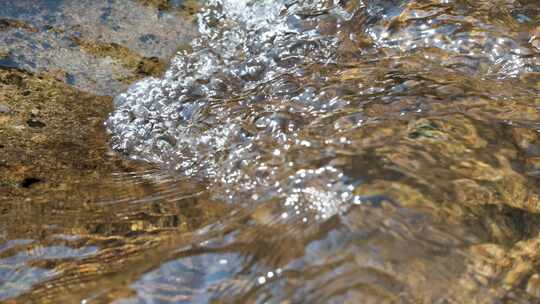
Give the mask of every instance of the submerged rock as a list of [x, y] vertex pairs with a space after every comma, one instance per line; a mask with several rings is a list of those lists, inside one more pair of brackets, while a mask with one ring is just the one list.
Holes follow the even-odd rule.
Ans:
[[[1, 298], [20, 302], [143, 301], [196, 302], [322, 302], [487, 303], [500, 302], [533, 303], [538, 301], [537, 280], [540, 257], [540, 191], [538, 182], [539, 100], [537, 34], [540, 8], [535, 1], [296, 1], [209, 0], [202, 3], [197, 17], [199, 36], [192, 40], [194, 18], [180, 1], [38, 1], [35, 8], [14, 1], [0, 8], [0, 15], [12, 15], [0, 24], [0, 64], [11, 69], [0, 70], [0, 103], [10, 110], [0, 114], [0, 170], [0, 229]], [[115, 99], [82, 92], [76, 88], [111, 95], [135, 79], [147, 76]], [[103, 128], [104, 117], [111, 111], [107, 124], [113, 147], [132, 163], [109, 151]], [[50, 72], [32, 74], [12, 67]], [[168, 68], [165, 62], [178, 49]]]
[[1, 161], [4, 165], [4, 173], [0, 178], [3, 186], [0, 195], [1, 200], [19, 197], [27, 197], [26, 188], [35, 183], [30, 181], [44, 181], [39, 191], [45, 191], [47, 187], [53, 190], [63, 183], [74, 183], [73, 179], [89, 180], [95, 171], [80, 169], [97, 167], [104, 173], [112, 169], [111, 165], [102, 152], [104, 146], [100, 146], [95, 141], [104, 141], [100, 124], [107, 112], [111, 110], [111, 98], [98, 97], [79, 92], [56, 80], [50, 75], [35, 75], [12, 69], [1, 69], [0, 74], [0, 101], [11, 109], [8, 117], [1, 121], [0, 128], [2, 135], [2, 150]]
[[[297, 238], [308, 243], [292, 258], [275, 240], [275, 264], [265, 260], [250, 268], [254, 274], [266, 263], [290, 271], [274, 281], [267, 276], [256, 277], [264, 292], [246, 282], [226, 295], [232, 303], [248, 294], [278, 301], [344, 301], [350, 293], [367, 301], [398, 301], [428, 303], [443, 301], [466, 303], [470, 298], [488, 303], [510, 297], [530, 299], [521, 286], [534, 267], [511, 245], [521, 241], [535, 245], [540, 225], [540, 188], [530, 174], [535, 145], [513, 135], [521, 128], [538, 135], [540, 116], [538, 94], [538, 54], [529, 39], [539, 17], [524, 2], [500, 3], [449, 1], [247, 1], [208, 0], [198, 16], [200, 37], [174, 58], [164, 76], [142, 80], [115, 98], [115, 110], [107, 121], [113, 148], [133, 159], [147, 161], [183, 178], [205, 181], [211, 197], [253, 214], [251, 220], [263, 227], [289, 227], [283, 238]], [[474, 247], [494, 243], [503, 265], [486, 265], [482, 251]], [[159, 291], [139, 292], [138, 297], [153, 299]], [[500, 248], [512, 248], [517, 257], [505, 257]], [[250, 236], [240, 228], [235, 240]], [[437, 276], [445, 262], [453, 267]], [[200, 289], [220, 289], [210, 283]], [[503, 289], [492, 282], [505, 282]], [[229, 286], [226, 278], [218, 286]], [[427, 253], [436, 250], [437, 258]], [[230, 276], [240, 280], [241, 273]], [[507, 258], [516, 264], [505, 264]]]
[[10, 110], [10, 108], [4, 105], [1, 105], [0, 103], [0, 114], [9, 114]]

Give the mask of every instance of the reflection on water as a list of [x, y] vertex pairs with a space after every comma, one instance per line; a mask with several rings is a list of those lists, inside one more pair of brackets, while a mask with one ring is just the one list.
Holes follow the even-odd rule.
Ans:
[[0, 290], [2, 299], [53, 301], [63, 299], [91, 302], [146, 303], [186, 303], [190, 302], [307, 303], [536, 303], [540, 298], [540, 4], [536, 1], [463, 1], [459, 0], [343, 1], [305, 0], [295, 1], [204, 0], [197, 18], [200, 36], [179, 51], [163, 77], [140, 80], [115, 99], [116, 108], [107, 121], [112, 147], [125, 157], [159, 167], [145, 172], [121, 173], [110, 177], [100, 193], [80, 202], [71, 200], [6, 202], [2, 206], [3, 246], [0, 263], [11, 274]]
[[[5, 300], [19, 295], [29, 290], [35, 284], [50, 278], [57, 274], [54, 270], [31, 266], [33, 261], [38, 263], [50, 260], [65, 259], [81, 259], [96, 253], [98, 249], [94, 247], [71, 248], [64, 246], [57, 246], [43, 247], [39, 246], [33, 247], [30, 246], [26, 251], [20, 251], [13, 255], [0, 259], [0, 278], [1, 276], [0, 300]], [[10, 240], [3, 246], [8, 250], [14, 246], [21, 245], [25, 245], [32, 242], [28, 240]]]
[[228, 283], [228, 278], [237, 274], [237, 270], [241, 269], [242, 256], [231, 254], [201, 254], [186, 258], [182, 258], [165, 263], [155, 270], [143, 275], [134, 283], [130, 286], [137, 292], [137, 299], [126, 299], [118, 301], [118, 303], [127, 303], [152, 302], [158, 294], [160, 299], [169, 299], [175, 302], [195, 302], [202, 303], [211, 301], [211, 294], [203, 292], [200, 290], [217, 289], [226, 287]]

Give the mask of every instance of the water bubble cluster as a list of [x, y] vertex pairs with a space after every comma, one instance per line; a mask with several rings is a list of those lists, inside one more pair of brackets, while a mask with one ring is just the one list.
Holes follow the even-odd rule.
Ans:
[[[134, 159], [155, 163], [178, 174], [207, 182], [214, 197], [225, 201], [253, 205], [278, 200], [284, 208], [281, 218], [297, 215], [306, 222], [306, 212], [320, 220], [344, 211], [347, 207], [361, 202], [354, 189], [361, 181], [362, 172], [349, 176], [345, 172], [351, 156], [359, 153], [358, 147], [367, 143], [356, 132], [359, 128], [386, 119], [395, 119], [408, 114], [430, 112], [429, 101], [456, 100], [467, 94], [450, 85], [438, 85], [435, 77], [418, 78], [423, 72], [437, 74], [436, 66], [448, 74], [479, 75], [478, 79], [505, 79], [539, 71], [538, 57], [529, 34], [517, 35], [505, 34], [504, 25], [492, 22], [490, 18], [474, 13], [475, 6], [456, 1], [348, 1], [303, 0], [297, 1], [207, 0], [198, 17], [200, 37], [176, 55], [163, 78], [149, 78], [138, 82], [115, 99], [116, 109], [107, 121], [113, 147]], [[392, 105], [393, 112], [366, 111], [366, 106], [376, 103]], [[525, 16], [504, 10], [503, 15], [518, 27]], [[431, 94], [418, 95], [421, 88], [431, 88]], [[384, 65], [384, 75], [378, 71]]]

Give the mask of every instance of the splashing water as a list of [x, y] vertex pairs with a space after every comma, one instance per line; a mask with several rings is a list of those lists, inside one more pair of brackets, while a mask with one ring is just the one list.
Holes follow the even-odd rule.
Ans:
[[[253, 253], [259, 260], [239, 267], [254, 275], [246, 279], [243, 271], [222, 270], [239, 281], [220, 280], [207, 273], [198, 276], [202, 281], [192, 288], [210, 290], [217, 298], [233, 288], [238, 296], [248, 293], [254, 302], [289, 300], [293, 302], [341, 301], [361, 293], [368, 300], [401, 298], [414, 304], [419, 299], [430, 303], [441, 298], [463, 301], [467, 296], [501, 298], [503, 291], [492, 292], [470, 283], [480, 271], [472, 262], [440, 279], [435, 273], [451, 261], [459, 261], [470, 253], [460, 250], [471, 242], [506, 238], [495, 233], [459, 228], [500, 201], [508, 208], [537, 211], [538, 197], [537, 184], [538, 168], [531, 161], [540, 151], [533, 139], [540, 131], [538, 74], [540, 70], [540, 7], [533, 2], [521, 1], [402, 0], [390, 1], [329, 1], [317, 0], [293, 1], [207, 0], [198, 17], [199, 37], [176, 55], [164, 77], [141, 80], [115, 99], [116, 109], [107, 121], [113, 148], [133, 159], [154, 163], [173, 174], [204, 182], [212, 198], [249, 211], [250, 219], [261, 225], [287, 227], [267, 242], [305, 242], [291, 247], [289, 257], [282, 247], [269, 253]], [[207, 252], [200, 256], [181, 257], [181, 264], [190, 264], [192, 260], [220, 261], [221, 254]], [[411, 281], [406, 275], [418, 261], [430, 274]], [[408, 289], [421, 286], [432, 279], [438, 280], [432, 291], [416, 294]], [[230, 237], [216, 241], [218, 248], [227, 248], [242, 238]], [[460, 282], [450, 290], [444, 289], [447, 278]], [[250, 222], [241, 234], [249, 234], [254, 224]], [[475, 286], [462, 296], [458, 291]], [[297, 273], [302, 273], [302, 280], [294, 280]], [[519, 180], [520, 186], [507, 184]]]
[[[221, 199], [234, 202], [246, 199], [259, 202], [281, 198], [287, 205], [298, 206], [310, 196], [319, 195], [318, 202], [305, 207], [318, 210], [323, 217], [328, 217], [352, 202], [351, 187], [344, 182], [344, 175], [334, 166], [309, 164], [307, 159], [300, 163], [290, 156], [299, 148], [321, 145], [320, 140], [302, 134], [311, 128], [309, 121], [319, 116], [339, 112], [350, 103], [340, 96], [311, 87], [303, 89], [298, 86], [298, 82], [325, 77], [306, 70], [312, 64], [333, 64], [340, 43], [333, 33], [321, 34], [317, 24], [310, 18], [329, 19], [338, 24], [350, 22], [354, 14], [341, 7], [319, 1], [295, 3], [268, 1], [216, 1], [208, 3], [199, 18], [201, 38], [192, 43], [192, 51], [179, 54], [163, 79], [147, 79], [135, 85], [127, 92], [116, 99], [117, 111], [109, 118], [108, 127], [113, 135], [114, 147], [137, 159], [160, 163], [185, 175], [208, 180]], [[312, 187], [307, 187], [313, 180], [320, 180]], [[329, 148], [328, 156], [336, 153]], [[249, 93], [256, 90], [258, 94]]]
[[[249, 204], [279, 199], [289, 205], [316, 210], [323, 219], [346, 209], [348, 205], [361, 202], [361, 198], [353, 195], [354, 186], [348, 182], [349, 178], [331, 161], [346, 150], [354, 154], [354, 144], [350, 139], [356, 128], [382, 117], [368, 117], [361, 106], [374, 101], [375, 94], [386, 95], [380, 99], [386, 103], [404, 99], [411, 90], [409, 81], [394, 78], [383, 81], [350, 83], [346, 78], [346, 73], [369, 73], [368, 68], [348, 68], [356, 64], [373, 61], [381, 63], [426, 48], [441, 49], [425, 59], [431, 65], [458, 65], [454, 70], [465, 73], [473, 69], [479, 78], [507, 78], [538, 70], [532, 48], [518, 38], [500, 31], [504, 25], [490, 23], [481, 16], [464, 18], [474, 7], [448, 1], [426, 11], [421, 10], [422, 2], [398, 1], [335, 2], [330, 1], [208, 1], [199, 16], [200, 38], [193, 42], [190, 50], [178, 54], [163, 79], [150, 78], [135, 84], [125, 93], [116, 98], [116, 110], [106, 124], [113, 137], [113, 147], [134, 158], [160, 164], [181, 174], [206, 180], [217, 197], [228, 201]], [[413, 110], [405, 108], [384, 116], [394, 116]], [[473, 31], [463, 31], [474, 22], [480, 26]], [[415, 106], [419, 112], [428, 104], [421, 101]]]

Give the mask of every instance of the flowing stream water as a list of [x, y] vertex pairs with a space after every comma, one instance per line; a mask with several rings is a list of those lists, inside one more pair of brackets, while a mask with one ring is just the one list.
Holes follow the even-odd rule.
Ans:
[[[150, 172], [119, 177], [117, 182], [152, 181], [167, 195], [132, 201], [96, 202], [95, 207], [77, 213], [82, 218], [112, 216], [110, 226], [84, 234], [84, 238], [107, 237], [107, 241], [83, 242], [71, 247], [49, 246], [35, 257], [20, 252], [3, 257], [0, 263], [22, 265], [32, 260], [63, 259], [56, 266], [26, 266], [25, 271], [43, 279], [23, 283], [24, 291], [11, 293], [0, 287], [0, 299], [61, 289], [65, 284], [77, 300], [125, 303], [536, 303], [540, 298], [540, 2], [533, 0], [207, 0], [201, 2], [197, 18], [197, 37], [179, 49], [163, 76], [141, 79], [115, 98], [115, 108], [105, 123], [112, 149], [126, 158], [154, 166]], [[152, 229], [141, 228], [137, 234], [120, 234], [114, 228], [128, 208], [147, 208], [140, 225], [154, 225]], [[215, 211], [210, 220], [191, 225], [189, 231], [180, 230], [178, 220], [169, 214], [185, 214], [195, 204]], [[0, 252], [32, 242], [21, 238], [2, 245]], [[14, 277], [8, 283], [15, 286], [25, 279]], [[154, 213], [170, 215], [147, 220]], [[84, 280], [85, 271], [95, 274]]]

